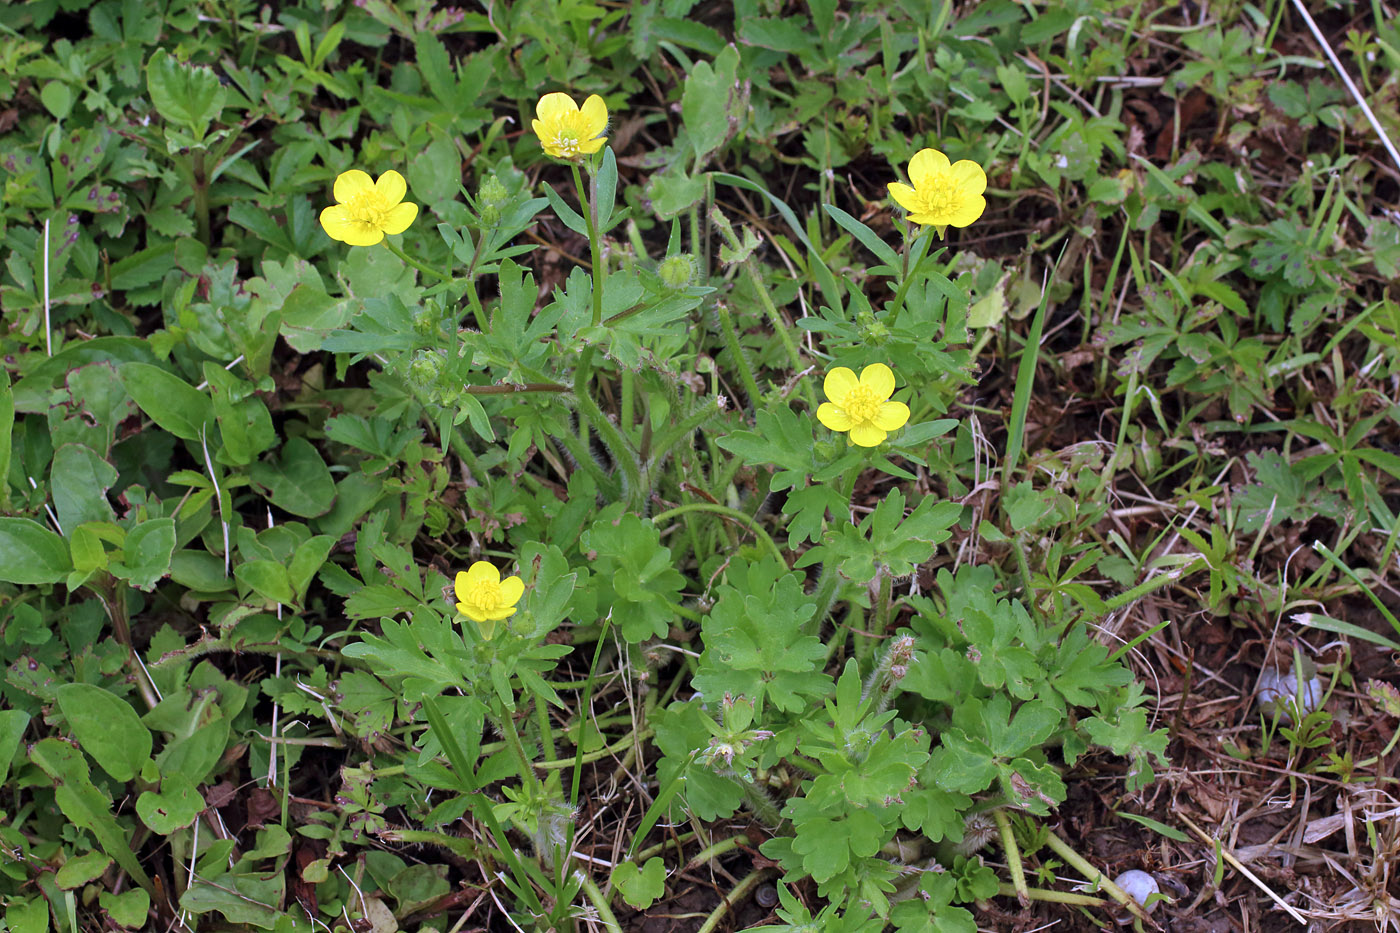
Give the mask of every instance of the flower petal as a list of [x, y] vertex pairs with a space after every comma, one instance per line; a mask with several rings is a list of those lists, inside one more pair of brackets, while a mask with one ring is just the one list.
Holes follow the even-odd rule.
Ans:
[[524, 592], [524, 584], [519, 576], [512, 576], [501, 580], [499, 592], [504, 606], [514, 606], [521, 598]]
[[917, 211], [919, 202], [916, 190], [908, 185], [896, 182], [886, 184], [889, 194], [896, 203], [908, 211]]
[[568, 115], [578, 113], [578, 106], [569, 95], [561, 92], [555, 92], [542, 96], [537, 104], [536, 112], [538, 117], [546, 123]]
[[950, 167], [950, 177], [957, 187], [966, 195], [980, 195], [984, 193], [987, 185], [987, 176], [982, 166], [972, 160], [961, 160]]
[[474, 622], [479, 622], [484, 620], [478, 618], [476, 614], [469, 606], [466, 602], [457, 602], [456, 607], [458, 612], [469, 619]]
[[882, 403], [871, 424], [883, 431], [892, 431], [903, 427], [908, 421], [910, 417], [910, 410], [905, 403], [894, 401], [887, 401]]
[[972, 197], [966, 198], [957, 209], [944, 215], [941, 219], [944, 223], [957, 227], [966, 227], [980, 218], [985, 210], [987, 201], [981, 194]]
[[508, 618], [516, 613], [518, 609], [512, 608], [499, 608], [501, 609], [492, 610], [486, 613], [486, 620], [491, 621], [499, 621]]
[[[454, 592], [458, 599], [464, 601], [469, 597], [471, 585], [470, 576], [466, 571], [460, 571], [455, 575], [454, 586]], [[465, 614], [465, 610], [462, 607], [463, 603], [459, 603], [457, 608]]]
[[487, 561], [475, 561], [467, 571], [469, 585], [476, 586], [482, 583], [488, 583], [499, 586], [500, 578], [498, 569], [491, 563]]
[[333, 193], [336, 201], [343, 204], [351, 200], [354, 196], [368, 192], [374, 188], [374, 182], [368, 174], [358, 169], [351, 169], [339, 175], [334, 184]]
[[932, 185], [937, 176], [946, 172], [950, 166], [948, 158], [938, 150], [926, 148], [919, 151], [911, 158], [908, 169], [910, 179], [916, 189], [921, 189]]
[[856, 375], [852, 370], [846, 367], [835, 367], [826, 374], [823, 388], [828, 399], [839, 407], [843, 404], [850, 392], [857, 386], [858, 382]]
[[394, 170], [388, 170], [380, 176], [375, 185], [376, 191], [388, 204], [396, 204], [402, 201], [407, 192], [406, 181], [400, 173]]
[[599, 151], [607, 142], [606, 137], [601, 137], [592, 139], [579, 141], [578, 152], [591, 155]]
[[344, 229], [343, 241], [352, 246], [373, 246], [382, 241], [384, 237], [383, 232], [379, 227], [360, 221], [352, 220], [347, 223]]
[[327, 235], [337, 241], [345, 241], [347, 234], [347, 225], [353, 223], [346, 208], [339, 205], [332, 205], [323, 209], [320, 215], [320, 222]]
[[875, 447], [882, 443], [887, 437], [887, 432], [867, 421], [852, 428], [849, 435], [850, 440], [857, 446], [868, 447]]
[[888, 399], [895, 389], [895, 378], [893, 372], [885, 363], [875, 363], [865, 367], [860, 376], [860, 384], [882, 401]]
[[602, 97], [595, 95], [588, 96], [581, 109], [587, 139], [596, 139], [601, 137], [606, 133], [608, 121], [608, 110]]
[[817, 410], [817, 418], [826, 427], [837, 432], [844, 432], [850, 430], [854, 425], [854, 420], [844, 410], [829, 402], [820, 404]]
[[396, 235], [404, 232], [411, 224], [418, 214], [418, 205], [412, 202], [405, 202], [399, 204], [387, 213], [382, 223], [383, 233]]

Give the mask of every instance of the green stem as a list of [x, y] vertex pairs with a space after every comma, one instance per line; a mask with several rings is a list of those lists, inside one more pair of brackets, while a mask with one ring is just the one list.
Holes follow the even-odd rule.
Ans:
[[1022, 598], [1026, 605], [1030, 607], [1032, 615], [1037, 621], [1041, 621], [1040, 611], [1031, 579], [1031, 575], [1022, 537], [1018, 536], [1014, 550], [1023, 589]]
[[649, 727], [637, 732], [631, 732], [611, 745], [586, 754], [578, 758], [559, 759], [534, 764], [536, 769], [545, 771], [560, 770], [574, 766], [576, 762], [586, 764], [601, 760], [633, 746], [636, 742], [643, 741], [653, 735], [653, 730]]
[[761, 394], [755, 376], [741, 345], [730, 313], [726, 304], [720, 302], [716, 307], [726, 345], [735, 360], [745, 392], [749, 397], [749, 407], [757, 409], [761, 402]]
[[199, 240], [208, 248], [211, 244], [211, 234], [209, 192], [209, 181], [205, 163], [205, 153], [202, 149], [191, 152], [191, 170], [194, 181], [193, 200], [196, 216]]
[[582, 889], [597, 912], [599, 921], [611, 933], [622, 933], [622, 929], [611, 909], [607, 899], [589, 877], [580, 870], [574, 876], [579, 880]]
[[1046, 845], [1074, 869], [1079, 872], [1091, 883], [1096, 883], [1117, 902], [1121, 904], [1140, 919], [1150, 923], [1141, 905], [1130, 895], [1071, 848], [1052, 830], [1045, 835]]
[[690, 512], [701, 511], [718, 514], [745, 525], [769, 548], [782, 566], [786, 566], [785, 557], [774, 541], [753, 517], [742, 511], [715, 503], [696, 502], [681, 505], [657, 514], [652, 519], [658, 525], [667, 519]]
[[510, 384], [498, 384], [482, 386], [468, 385], [462, 387], [462, 391], [466, 394], [481, 396], [508, 395], [533, 392], [540, 393], [566, 393], [570, 391], [570, 387], [557, 383], [526, 383], [518, 385]]
[[687, 862], [684, 870], [691, 870], [717, 858], [748, 843], [748, 837], [744, 835], [737, 835], [717, 842], [703, 849]]
[[390, 251], [407, 264], [421, 272], [442, 281], [452, 281], [451, 277], [438, 270], [432, 268], [409, 256], [387, 237], [381, 241]]
[[[596, 197], [591, 198], [586, 196], [577, 162], [571, 162], [570, 167], [577, 194], [587, 227], [592, 268], [592, 302], [593, 308], [592, 325], [597, 326], [602, 322], [604, 271], [602, 264], [596, 213]], [[591, 180], [591, 187], [596, 195], [596, 174]]]
[[997, 825], [1004, 854], [1006, 858], [1014, 890], [1022, 907], [1028, 906], [1030, 897], [1019, 852], [1009, 820], [1004, 810], [999, 808], [992, 811], [992, 815]]
[[557, 757], [547, 705], [537, 699], [534, 704], [538, 728], [540, 732], [541, 745], [547, 764], [557, 764]]
[[924, 228], [904, 251], [902, 279], [891, 306], [890, 315], [887, 326], [892, 329], [898, 320], [907, 293], [915, 278], [912, 273], [918, 266], [927, 252], [931, 239], [931, 228]]
[[879, 569], [880, 577], [873, 631], [877, 635], [883, 635], [888, 627], [890, 619], [892, 606], [892, 577], [888, 569], [883, 567]]
[[717, 930], [731, 908], [745, 897], [750, 889], [757, 885], [771, 869], [764, 868], [753, 871], [738, 882], [732, 890], [724, 896], [720, 903], [711, 913], [696, 933], [712, 933]]
[[505, 710], [503, 715], [496, 717], [507, 747], [516, 759], [522, 781], [532, 783], [542, 794], [542, 787], [539, 777], [535, 774], [534, 765], [526, 754], [512, 715], [509, 710]]
[[[1052, 890], [1026, 887], [1023, 892], [1033, 901], [1039, 901], [1069, 904], [1088, 907], [1104, 907], [1108, 905], [1107, 901], [1087, 895], [1070, 892], [1061, 892]], [[1012, 884], [999, 884], [998, 894], [1002, 896], [1015, 896], [1019, 897], [1022, 892], [1017, 890]]]
[[616, 426], [606, 418], [589, 393], [593, 347], [589, 346], [584, 350], [575, 374], [574, 393], [578, 407], [593, 429], [610, 449], [624, 476], [624, 498], [630, 508], [636, 508], [647, 491], [644, 487], [642, 475], [634, 452]]
[[[786, 323], [773, 302], [757, 271], [755, 261], [750, 257], [744, 261], [744, 268], [770, 319], [774, 330], [785, 348], [794, 372], [801, 372], [803, 367], [799, 351], [787, 329]], [[811, 381], [803, 378], [800, 383], [803, 394], [814, 412], [817, 407], [817, 401]]]

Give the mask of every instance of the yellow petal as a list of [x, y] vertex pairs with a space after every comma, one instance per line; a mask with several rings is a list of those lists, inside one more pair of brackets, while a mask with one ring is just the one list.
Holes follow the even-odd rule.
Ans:
[[892, 431], [903, 427], [908, 421], [910, 417], [910, 410], [905, 403], [894, 401], [885, 401], [880, 407], [877, 413], [871, 422], [876, 428], [885, 431]]
[[375, 185], [377, 192], [390, 204], [396, 204], [403, 200], [407, 192], [406, 182], [403, 176], [395, 170], [390, 170], [382, 174]]
[[606, 132], [608, 121], [608, 111], [603, 98], [596, 94], [588, 97], [581, 108], [587, 139], [594, 139], [602, 137]]
[[493, 564], [487, 561], [475, 561], [467, 571], [468, 583], [474, 587], [482, 583], [488, 583], [499, 586], [500, 581], [499, 571]]
[[347, 225], [352, 223], [346, 208], [334, 204], [323, 209], [320, 215], [320, 222], [327, 235], [337, 241], [345, 241], [347, 233]]
[[336, 201], [343, 204], [351, 200], [355, 195], [364, 193], [374, 188], [374, 182], [367, 173], [357, 169], [352, 169], [339, 175], [335, 181], [333, 191]]
[[540, 98], [536, 109], [537, 115], [541, 121], [548, 122], [579, 111], [578, 106], [569, 95], [561, 92], [553, 92]]
[[487, 619], [491, 621], [497, 621], [505, 619], [515, 614], [518, 610], [514, 608], [501, 608], [487, 612]]
[[867, 421], [852, 428], [849, 434], [850, 440], [858, 446], [867, 447], [876, 447], [887, 438], [887, 432]]
[[524, 590], [524, 584], [519, 576], [511, 576], [502, 580], [500, 584], [500, 595], [505, 606], [514, 606], [522, 597]]
[[418, 206], [412, 202], [405, 202], [399, 204], [388, 212], [382, 223], [383, 233], [396, 235], [404, 232], [417, 216]]
[[[464, 571], [460, 571], [455, 575], [454, 586], [455, 594], [459, 600], [465, 601], [469, 597], [471, 585], [469, 574]], [[459, 603], [458, 606], [459, 611], [466, 612], [463, 608], [464, 603]]]
[[889, 367], [882, 363], [876, 363], [865, 367], [860, 376], [860, 383], [879, 399], [883, 400], [888, 399], [895, 389], [895, 376]]
[[887, 185], [889, 194], [895, 202], [908, 211], [916, 211], [918, 206], [918, 198], [915, 189], [903, 183], [894, 182]]
[[466, 602], [457, 602], [456, 607], [457, 611], [461, 614], [474, 622], [478, 622], [483, 620], [478, 619]]
[[916, 189], [920, 189], [931, 185], [938, 175], [942, 174], [949, 169], [950, 163], [946, 156], [940, 151], [926, 148], [919, 151], [911, 158], [908, 170], [910, 179]]
[[344, 231], [343, 241], [352, 246], [374, 246], [383, 240], [383, 231], [378, 227], [359, 221], [348, 221]]
[[837, 432], [843, 432], [851, 430], [855, 422], [846, 412], [830, 402], [820, 404], [817, 410], [817, 418], [826, 427]]
[[966, 227], [980, 218], [986, 209], [986, 200], [981, 194], [964, 200], [959, 208], [943, 216], [942, 221], [947, 224], [957, 227]]
[[595, 138], [593, 139], [580, 141], [578, 148], [579, 152], [590, 155], [599, 151], [607, 142], [606, 138]]
[[847, 367], [835, 367], [826, 374], [824, 381], [824, 391], [828, 399], [839, 407], [843, 404], [850, 392], [858, 383], [855, 373]]
[[966, 195], [980, 195], [984, 193], [987, 185], [987, 177], [983, 168], [976, 162], [969, 160], [961, 160], [950, 167], [950, 176], [957, 187]]

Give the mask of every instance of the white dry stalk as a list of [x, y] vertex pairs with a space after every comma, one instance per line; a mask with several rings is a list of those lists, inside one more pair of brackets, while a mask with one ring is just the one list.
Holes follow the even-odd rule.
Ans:
[[1303, 4], [1300, 0], [1293, 0], [1293, 4], [1304, 20], [1309, 29], [1321, 47], [1329, 61], [1377, 134], [1382, 144], [1396, 166], [1400, 171], [1400, 154], [1355, 84], [1346, 71], [1332, 48]]
[[226, 579], [231, 573], [231, 558], [229, 524], [224, 516], [222, 496], [207, 445], [207, 435], [204, 424], [200, 426], [200, 438], [207, 471], [214, 489], [221, 522], [224, 550], [224, 571]]

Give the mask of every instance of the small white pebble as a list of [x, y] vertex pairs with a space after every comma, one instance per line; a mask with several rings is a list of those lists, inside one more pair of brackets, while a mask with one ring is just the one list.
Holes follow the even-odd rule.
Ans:
[[[1280, 674], [1272, 670], [1265, 670], [1260, 677], [1257, 690], [1257, 695], [1260, 706], [1266, 713], [1272, 714], [1276, 708], [1281, 708], [1283, 721], [1293, 722], [1289, 712], [1290, 700], [1299, 701], [1298, 681], [1295, 673]], [[1320, 703], [1324, 692], [1324, 684], [1320, 678], [1314, 677], [1303, 685], [1299, 707], [1301, 712], [1305, 715], [1315, 710]]]
[[1156, 907], [1156, 903], [1148, 904], [1147, 900], [1151, 895], [1161, 893], [1158, 883], [1152, 875], [1143, 871], [1134, 869], [1123, 872], [1113, 882], [1121, 888], [1139, 904], [1150, 915]]

